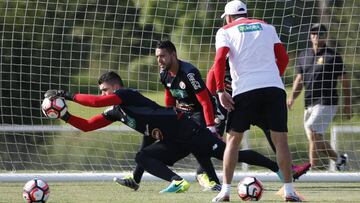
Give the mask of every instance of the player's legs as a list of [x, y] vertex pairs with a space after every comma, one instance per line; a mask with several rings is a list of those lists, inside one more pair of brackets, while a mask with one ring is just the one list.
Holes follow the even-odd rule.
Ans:
[[276, 153], [277, 161], [278, 165], [282, 172], [284, 178], [284, 182], [286, 183], [290, 183], [292, 182], [291, 173], [291, 166], [292, 160], [290, 151], [288, 146], [287, 137], [287, 133], [283, 132], [281, 132], [271, 131], [271, 136], [277, 151]]
[[[141, 180], [144, 172], [144, 169], [137, 164], [135, 170], [133, 172], [133, 176], [134, 180], [138, 183], [140, 183]], [[140, 145], [140, 150], [154, 143], [156, 140], [150, 136], [143, 136], [143, 140], [141, 146]]]
[[338, 156], [337, 152], [333, 149], [328, 141], [324, 139], [324, 135], [326, 130], [327, 129], [336, 113], [336, 106], [315, 105], [315, 106], [308, 107], [305, 111], [304, 116], [304, 126], [309, 142], [309, 158], [311, 163], [313, 167], [316, 166], [320, 156], [319, 153], [324, 154], [334, 161], [337, 161], [339, 156]]
[[[114, 181], [119, 184], [123, 186], [128, 187], [136, 191], [137, 190], [139, 189], [140, 184], [144, 171], [144, 169], [140, 166], [137, 163], [132, 175], [129, 175], [121, 178], [119, 177], [114, 177]], [[156, 141], [155, 139], [149, 136], [143, 136], [143, 140], [141, 146], [140, 145], [140, 150], [152, 144]]]
[[233, 172], [234, 174], [235, 167], [238, 161], [238, 151], [239, 145], [241, 142], [243, 135], [243, 133], [232, 131], [230, 131], [227, 136], [227, 140], [223, 158], [223, 184], [231, 184], [233, 177]]
[[179, 160], [187, 156], [189, 153], [179, 147], [176, 143], [168, 141], [160, 141], [153, 144], [139, 151], [136, 155], [135, 161], [144, 169], [151, 174], [162, 179], [170, 182], [174, 180], [183, 180], [180, 176], [167, 167], [167, 165], [172, 165]]
[[[191, 150], [196, 153], [210, 156], [215, 158], [222, 161], [224, 157], [224, 153], [226, 145], [223, 141], [216, 137], [211, 133], [207, 130], [202, 129], [197, 133], [199, 134], [192, 139], [192, 146], [195, 146]], [[238, 157], [237, 162], [240, 163], [240, 162], [245, 163], [252, 165], [266, 167], [276, 173], [279, 169], [277, 163], [257, 152], [252, 150], [239, 150], [238, 153]]]
[[285, 200], [296, 201], [301, 201], [295, 192], [292, 182], [292, 178], [291, 169], [292, 159], [288, 144], [287, 125], [287, 119], [288, 121], [287, 113], [286, 96], [286, 92], [282, 89], [274, 87], [270, 87], [268, 88], [264, 88], [261, 94], [264, 96], [262, 102], [262, 106], [265, 117], [271, 133], [271, 138], [275, 146], [276, 150], [277, 163], [282, 173], [284, 180], [284, 186]]

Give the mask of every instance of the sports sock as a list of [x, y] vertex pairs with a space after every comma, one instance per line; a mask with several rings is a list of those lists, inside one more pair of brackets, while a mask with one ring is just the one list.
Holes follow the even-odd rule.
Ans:
[[276, 173], [279, 178], [281, 181], [282, 182], [284, 182], [284, 178], [280, 169], [276, 172]]
[[290, 195], [295, 193], [295, 191], [292, 183], [284, 183], [284, 192], [285, 196]]
[[133, 177], [135, 181], [135, 182], [139, 184], [141, 181], [144, 171], [144, 169], [137, 164], [135, 170], [133, 172]]
[[196, 174], [201, 174], [205, 173], [205, 171], [200, 165], [197, 169]]
[[176, 175], [172, 177], [171, 180], [172, 182], [174, 180], [179, 181], [183, 179], [184, 178], [182, 178], [178, 175]]
[[231, 184], [222, 184], [221, 193], [223, 193], [227, 195], [230, 195], [231, 189]]

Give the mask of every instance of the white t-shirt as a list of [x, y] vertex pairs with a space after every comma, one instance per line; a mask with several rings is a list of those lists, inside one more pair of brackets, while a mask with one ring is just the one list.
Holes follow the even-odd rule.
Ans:
[[230, 72], [232, 79], [233, 96], [252, 90], [267, 87], [276, 87], [284, 89], [284, 85], [281, 79], [279, 71], [276, 62], [274, 50], [274, 44], [281, 43], [274, 27], [259, 20], [243, 18], [239, 18], [230, 24], [226, 25], [219, 29], [216, 35], [216, 49], [223, 47], [229, 47], [229, 54]]

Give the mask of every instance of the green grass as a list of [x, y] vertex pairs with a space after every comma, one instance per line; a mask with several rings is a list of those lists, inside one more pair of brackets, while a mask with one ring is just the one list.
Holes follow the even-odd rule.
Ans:
[[[121, 203], [134, 202], [154, 203], [167, 202], [175, 203], [176, 202], [182, 203], [187, 202], [196, 203], [211, 202], [211, 199], [218, 193], [209, 191], [202, 192], [200, 186], [196, 183], [192, 183], [188, 192], [176, 194], [158, 194], [160, 190], [166, 187], [168, 183], [164, 181], [144, 181], [141, 185], [139, 191], [135, 192], [129, 189], [110, 182], [58, 182], [50, 183], [50, 194], [49, 203], [64, 202], [74, 203], [98, 202], [117, 202]], [[294, 184], [297, 189], [305, 198], [306, 202], [360, 202], [360, 183], [307, 183], [299, 182]], [[22, 197], [22, 189], [23, 183], [2, 183], [0, 186], [1, 195], [0, 202], [23, 202]], [[265, 191], [261, 200], [263, 202], [283, 202], [282, 198], [275, 194], [282, 184], [271, 182], [264, 182]], [[233, 186], [231, 199], [233, 203], [241, 201], [236, 194], [236, 190]]]

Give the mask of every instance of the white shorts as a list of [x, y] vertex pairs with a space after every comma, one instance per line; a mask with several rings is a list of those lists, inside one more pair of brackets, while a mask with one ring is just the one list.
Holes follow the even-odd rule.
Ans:
[[335, 116], [337, 110], [337, 106], [335, 105], [324, 105], [316, 104], [318, 105], [308, 107], [305, 111], [304, 114], [304, 126], [306, 130], [310, 130], [318, 134], [320, 134], [324, 135], [326, 130]]

